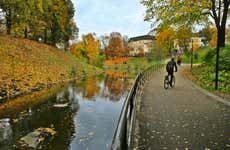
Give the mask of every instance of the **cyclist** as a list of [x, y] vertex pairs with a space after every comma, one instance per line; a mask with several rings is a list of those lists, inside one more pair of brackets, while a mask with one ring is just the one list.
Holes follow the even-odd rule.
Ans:
[[174, 73], [174, 69], [175, 67], [175, 72], [177, 72], [177, 66], [175, 60], [174, 62], [174, 58], [171, 58], [171, 61], [168, 62], [166, 66], [166, 70], [168, 73], [168, 78], [170, 75], [170, 81], [169, 81], [171, 88], [172, 86], [172, 78]]

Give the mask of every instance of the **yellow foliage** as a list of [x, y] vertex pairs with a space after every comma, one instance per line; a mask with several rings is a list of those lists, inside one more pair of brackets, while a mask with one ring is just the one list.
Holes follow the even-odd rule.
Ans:
[[[19, 39], [11, 37], [5, 36], [0, 36], [0, 98], [0, 102], [3, 96], [3, 98], [9, 97], [13, 95], [18, 95], [38, 90], [52, 84], [81, 75], [83, 70], [87, 69], [89, 73], [95, 72], [95, 69], [84, 63], [76, 60], [76, 59], [67, 53], [65, 53], [53, 47], [33, 41], [25, 39]], [[71, 73], [75, 71], [74, 75]]]
[[193, 49], [195, 52], [198, 48], [199, 50], [200, 44], [199, 43], [199, 39], [200, 38], [197, 37], [193, 38]]
[[218, 29], [214, 28], [211, 41], [210, 42], [210, 47], [216, 47], [217, 45], [217, 30]]
[[157, 41], [156, 41], [158, 45], [159, 45], [165, 49], [166, 51], [170, 51], [173, 46], [174, 42], [175, 34], [174, 30], [172, 28], [168, 28], [166, 29], [165, 29], [157, 34], [157, 38], [156, 36]]
[[83, 42], [79, 42], [75, 44], [70, 47], [70, 50], [71, 54], [72, 54], [77, 57], [81, 58], [84, 57], [85, 51], [85, 46]]
[[88, 59], [90, 64], [95, 64], [96, 62], [96, 60], [99, 54], [99, 41], [90, 33], [91, 34], [83, 35], [82, 37], [82, 41], [79, 42], [71, 46], [70, 50], [72, 54], [78, 57], [86, 57]]
[[85, 97], [89, 99], [92, 99], [99, 91], [99, 89], [97, 81], [95, 77], [88, 77], [86, 80], [86, 87], [85, 91], [86, 89]]
[[88, 35], [84, 35], [82, 38], [85, 45], [86, 53], [87, 56], [89, 60], [90, 64], [94, 64], [95, 62], [95, 60], [99, 54], [99, 41], [94, 38], [92, 34], [86, 34]]

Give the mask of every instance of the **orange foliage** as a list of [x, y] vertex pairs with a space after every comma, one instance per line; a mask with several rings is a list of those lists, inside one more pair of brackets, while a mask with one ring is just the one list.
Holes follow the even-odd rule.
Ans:
[[107, 57], [107, 58], [120, 57], [127, 56], [129, 51], [129, 48], [125, 47], [124, 44], [123, 39], [120, 37], [111, 37], [109, 41], [109, 45], [105, 48], [105, 53]]
[[113, 77], [121, 78], [125, 78], [129, 76], [125, 73], [120, 72], [111, 70], [107, 70], [106, 73], [106, 75]]
[[105, 61], [105, 64], [108, 65], [119, 64], [123, 64], [128, 62], [129, 58], [127, 57], [119, 57], [117, 58], [112, 58], [108, 60]]
[[211, 39], [210, 43], [210, 47], [216, 47], [217, 45], [217, 29], [215, 29], [217, 28], [213, 29], [212, 39]]

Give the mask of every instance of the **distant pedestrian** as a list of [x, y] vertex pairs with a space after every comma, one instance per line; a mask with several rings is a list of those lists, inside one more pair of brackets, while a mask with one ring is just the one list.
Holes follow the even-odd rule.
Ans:
[[177, 64], [180, 66], [182, 62], [182, 60], [180, 56], [178, 56], [177, 59]]

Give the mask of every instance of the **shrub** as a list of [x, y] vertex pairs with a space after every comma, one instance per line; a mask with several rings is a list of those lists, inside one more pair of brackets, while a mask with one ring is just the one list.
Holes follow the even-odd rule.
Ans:
[[[230, 46], [226, 46], [226, 47], [220, 49], [219, 60], [219, 69], [222, 70], [230, 70]], [[206, 65], [210, 65], [215, 66], [216, 62], [216, 49], [209, 49], [208, 53], [205, 55], [204, 60]]]

